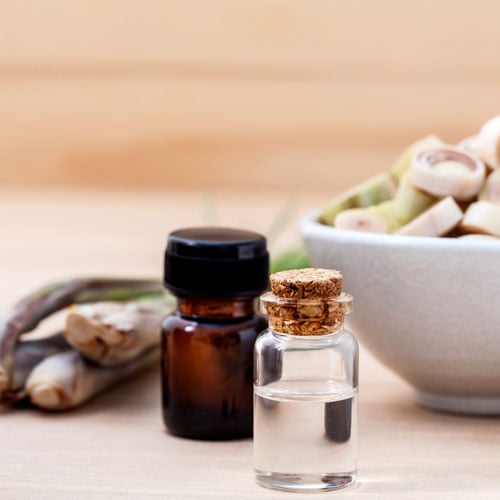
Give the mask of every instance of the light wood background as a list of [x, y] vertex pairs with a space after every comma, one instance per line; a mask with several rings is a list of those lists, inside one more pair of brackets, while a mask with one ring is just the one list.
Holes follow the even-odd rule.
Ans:
[[335, 192], [388, 166], [399, 150], [416, 138], [434, 131], [452, 143], [474, 132], [486, 118], [500, 112], [500, 2], [493, 0], [120, 0], [43, 0], [0, 0], [0, 182], [5, 184], [131, 186], [256, 188], [265, 185], [292, 190], [324, 188]]

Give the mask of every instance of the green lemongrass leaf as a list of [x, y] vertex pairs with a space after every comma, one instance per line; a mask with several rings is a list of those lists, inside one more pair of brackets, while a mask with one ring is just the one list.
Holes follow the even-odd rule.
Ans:
[[298, 269], [310, 267], [310, 262], [304, 247], [299, 248], [284, 252], [271, 260], [270, 272], [271, 274], [276, 272], [293, 269]]

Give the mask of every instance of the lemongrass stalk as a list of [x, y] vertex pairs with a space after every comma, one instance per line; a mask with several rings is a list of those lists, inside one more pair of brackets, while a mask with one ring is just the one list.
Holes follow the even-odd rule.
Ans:
[[92, 361], [105, 366], [112, 366], [126, 362], [136, 357], [146, 350], [160, 343], [161, 325], [162, 320], [173, 311], [174, 302], [162, 301], [153, 301], [143, 302], [136, 301], [127, 303], [109, 302], [103, 302], [72, 306], [66, 319], [65, 334], [68, 342], [86, 358]]
[[38, 407], [46, 410], [55, 411], [69, 410], [80, 406], [105, 391], [129, 379], [150, 367], [158, 363], [160, 348], [153, 348], [127, 363], [112, 367], [104, 367], [88, 364], [78, 352], [69, 350], [51, 356], [45, 359], [33, 369], [26, 383], [26, 389], [32, 403]]
[[70, 347], [64, 337], [63, 333], [59, 332], [47, 337], [37, 339], [20, 341], [16, 349], [15, 356], [15, 367], [10, 385], [6, 379], [0, 378], [0, 402], [5, 402], [12, 403], [24, 397], [24, 386], [29, 374], [33, 368], [35, 366], [46, 357], [61, 351], [66, 350]]
[[20, 335], [35, 328], [42, 319], [63, 308], [75, 303], [93, 302], [103, 300], [128, 300], [148, 294], [161, 294], [163, 290], [160, 282], [149, 280], [102, 278], [79, 278], [51, 284], [35, 291], [13, 305], [0, 319], [0, 379], [4, 390], [8, 389], [11, 385], [15, 362], [15, 350]]

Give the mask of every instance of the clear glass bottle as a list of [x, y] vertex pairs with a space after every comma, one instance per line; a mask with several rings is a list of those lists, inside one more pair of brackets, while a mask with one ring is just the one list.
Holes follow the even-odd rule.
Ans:
[[255, 312], [255, 300], [268, 286], [268, 255], [265, 238], [257, 233], [226, 228], [204, 227], [181, 229], [170, 234], [165, 259], [165, 285], [177, 298], [177, 311], [165, 319], [162, 326], [162, 395], [163, 417], [166, 428], [173, 434], [187, 438], [213, 440], [244, 438], [252, 435], [253, 408], [252, 399], [253, 348], [258, 334], [267, 327], [267, 320]]
[[261, 297], [262, 310], [268, 315], [270, 328], [258, 338], [255, 346], [254, 369], [254, 465], [257, 481], [264, 486], [292, 491], [316, 491], [337, 489], [353, 483], [356, 477], [358, 388], [358, 347], [355, 337], [343, 327], [345, 315], [351, 311], [352, 297], [341, 292], [342, 274], [332, 270], [307, 269], [299, 271], [285, 271], [271, 276], [272, 291]]

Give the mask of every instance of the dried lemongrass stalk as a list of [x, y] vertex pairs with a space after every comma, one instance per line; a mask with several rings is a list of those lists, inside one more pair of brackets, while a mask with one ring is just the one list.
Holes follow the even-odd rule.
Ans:
[[76, 303], [83, 303], [104, 300], [128, 300], [148, 294], [155, 294], [162, 293], [163, 289], [161, 283], [156, 281], [146, 280], [103, 278], [81, 278], [55, 283], [37, 290], [14, 304], [0, 319], [0, 390], [8, 390], [11, 386], [15, 360], [15, 351], [19, 336], [23, 333], [33, 330], [42, 319], [59, 310]]
[[135, 301], [127, 303], [104, 302], [72, 306], [66, 320], [65, 334], [68, 342], [86, 358], [104, 366], [112, 366], [126, 362], [136, 357], [147, 349], [159, 344], [162, 320], [173, 310], [173, 304], [166, 301]]
[[[19, 343], [16, 349], [15, 356], [15, 366], [10, 387], [4, 391], [0, 391], [0, 401], [12, 403], [24, 397], [24, 385], [32, 369], [45, 358], [63, 350], [67, 350], [69, 346], [63, 334], [59, 332], [51, 336], [43, 338], [31, 340], [24, 340]], [[0, 385], [7, 387], [7, 381], [0, 381]]]
[[43, 409], [54, 411], [69, 410], [79, 406], [105, 391], [127, 380], [157, 363], [159, 359], [159, 348], [153, 348], [127, 363], [113, 367], [103, 367], [87, 363], [77, 351], [69, 350], [50, 356], [37, 365], [32, 371], [26, 383], [26, 390], [30, 398], [31, 403]]

